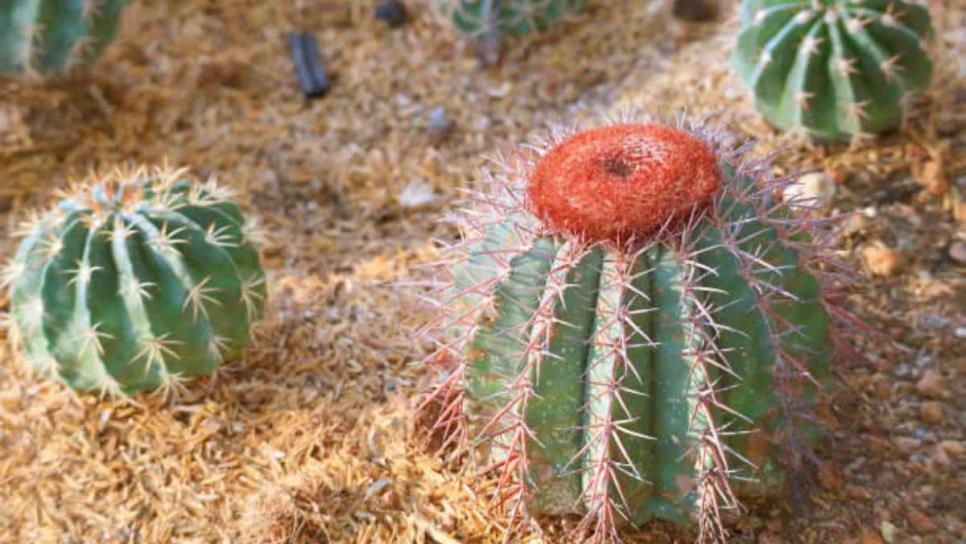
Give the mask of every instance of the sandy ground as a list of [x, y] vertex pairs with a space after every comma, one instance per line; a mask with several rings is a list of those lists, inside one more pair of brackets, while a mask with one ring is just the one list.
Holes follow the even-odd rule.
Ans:
[[[9, 254], [16, 222], [69, 179], [117, 162], [184, 164], [237, 189], [272, 234], [263, 254], [271, 280], [271, 304], [251, 350], [212, 379], [198, 380], [178, 401], [142, 396], [130, 404], [70, 393], [21, 369], [19, 356], [0, 343], [0, 542], [497, 542], [502, 518], [487, 507], [490, 483], [469, 468], [444, 467], [424, 449], [410, 418], [425, 373], [416, 364], [427, 346], [412, 345], [410, 331], [428, 318], [390, 286], [434, 256], [433, 238], [455, 234], [439, 221], [459, 188], [472, 183], [487, 155], [520, 142], [547, 123], [584, 118], [626, 106], [662, 112], [706, 114], [759, 141], [762, 152], [781, 148], [775, 167], [823, 172], [837, 181], [830, 212], [858, 210], [838, 244], [866, 278], [852, 303], [859, 314], [891, 337], [893, 344], [856, 337], [855, 345], [869, 357], [840, 367], [841, 389], [834, 406], [839, 422], [811, 490], [794, 504], [755, 505], [734, 527], [735, 542], [951, 543], [966, 540], [964, 463], [966, 327], [963, 281], [964, 205], [964, 13], [951, 0], [930, 2], [938, 28], [936, 85], [917, 106], [903, 133], [851, 146], [816, 148], [773, 133], [757, 117], [725, 63], [735, 24], [686, 29], [668, 24], [648, 2], [592, 2], [589, 11], [550, 35], [512, 45], [499, 65], [481, 70], [470, 49], [446, 34], [423, 9], [415, 9], [409, 25], [393, 31], [372, 20], [370, 1], [141, 0], [129, 9], [121, 36], [89, 74], [45, 82], [0, 80], [0, 248]], [[292, 30], [315, 31], [335, 84], [327, 97], [305, 102], [295, 86], [284, 38]], [[660, 525], [624, 534], [628, 542], [688, 542], [692, 536]], [[547, 521], [545, 541], [557, 541], [573, 520]], [[450, 130], [426, 127], [436, 107], [444, 107]], [[430, 201], [413, 207], [413, 196]]]

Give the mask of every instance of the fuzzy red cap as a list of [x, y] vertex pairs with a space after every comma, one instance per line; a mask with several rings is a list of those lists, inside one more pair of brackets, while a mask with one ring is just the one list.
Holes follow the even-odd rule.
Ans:
[[621, 124], [582, 131], [571, 136], [549, 150], [537, 163], [529, 179], [527, 193], [529, 208], [551, 231], [570, 234], [594, 241], [610, 240], [620, 242], [630, 237], [651, 234], [667, 223], [710, 201], [720, 185], [716, 156], [703, 141], [686, 132], [659, 125], [641, 124]]

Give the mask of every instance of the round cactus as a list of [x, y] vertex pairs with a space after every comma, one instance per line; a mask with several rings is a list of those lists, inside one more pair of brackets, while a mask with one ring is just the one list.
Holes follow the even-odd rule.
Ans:
[[902, 123], [904, 99], [928, 85], [933, 66], [924, 48], [924, 41], [933, 33], [927, 8], [902, 0], [743, 0], [740, 11], [742, 26], [732, 60], [738, 75], [753, 91], [757, 107], [769, 122], [783, 130], [803, 132], [816, 140], [845, 140], [856, 134], [875, 134], [894, 129]]
[[584, 527], [611, 538], [617, 518], [640, 524], [657, 517], [682, 524], [697, 521], [705, 538], [723, 533], [718, 509], [736, 506], [739, 493], [770, 495], [787, 483], [788, 469], [821, 433], [814, 416], [829, 369], [840, 312], [833, 303], [839, 290], [837, 271], [823, 248], [821, 222], [801, 206], [774, 200], [789, 180], [769, 178], [767, 163], [748, 159], [704, 127], [683, 122], [670, 126], [627, 121], [549, 139], [487, 179], [490, 190], [474, 195], [460, 223], [464, 239], [450, 249], [441, 269], [439, 319], [427, 328], [440, 347], [430, 358], [448, 369], [426, 401], [442, 414], [435, 425], [459, 451], [487, 456], [500, 474], [501, 503], [511, 502], [515, 514], [584, 512]]
[[477, 38], [481, 37], [493, 31], [514, 36], [522, 36], [535, 31], [545, 32], [552, 24], [566, 15], [579, 11], [583, 5], [583, 0], [435, 0], [435, 6], [443, 18], [452, 21], [458, 31], [462, 34]]
[[59, 72], [94, 60], [115, 37], [120, 23], [121, 13], [128, 0], [6, 0], [0, 4], [0, 73], [49, 72]]
[[246, 223], [227, 190], [211, 183], [194, 183], [182, 169], [115, 171], [103, 177], [92, 177], [69, 191], [57, 205], [27, 223], [23, 239], [3, 278], [10, 286], [10, 310], [20, 341], [32, 366], [41, 373], [61, 380], [73, 388], [117, 395], [175, 386], [184, 378], [212, 373], [222, 362], [237, 356], [250, 340], [250, 325], [261, 316], [266, 293], [265, 278], [253, 240], [252, 223]]

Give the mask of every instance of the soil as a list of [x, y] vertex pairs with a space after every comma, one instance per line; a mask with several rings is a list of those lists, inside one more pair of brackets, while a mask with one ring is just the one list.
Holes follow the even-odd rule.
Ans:
[[[842, 362], [833, 410], [837, 423], [816, 467], [813, 484], [786, 502], [749, 505], [749, 513], [731, 523], [734, 543], [950, 543], [966, 541], [966, 419], [966, 289], [966, 155], [965, 12], [952, 0], [929, 2], [937, 29], [935, 81], [898, 134], [822, 148], [773, 132], [757, 115], [726, 63], [736, 24], [730, 8], [721, 23], [691, 26], [668, 22], [666, 4], [620, 0], [590, 2], [589, 10], [546, 35], [509, 43], [496, 65], [481, 67], [472, 46], [447, 33], [422, 3], [411, 5], [409, 23], [396, 29], [372, 18], [373, 1], [138, 0], [128, 9], [121, 34], [98, 63], [85, 73], [45, 80], [0, 80], [0, 252], [11, 254], [17, 223], [71, 180], [113, 164], [171, 162], [233, 187], [270, 233], [263, 258], [271, 279], [270, 306], [251, 349], [212, 378], [193, 381], [178, 399], [138, 396], [126, 402], [73, 393], [24, 370], [19, 353], [0, 342], [0, 542], [500, 542], [504, 520], [488, 501], [494, 483], [472, 467], [446, 467], [425, 446], [411, 415], [427, 373], [418, 363], [430, 346], [412, 340], [412, 331], [431, 317], [401, 294], [396, 283], [420, 276], [419, 265], [436, 257], [435, 238], [453, 238], [458, 233], [441, 221], [459, 190], [475, 181], [488, 157], [522, 142], [549, 124], [579, 122], [629, 107], [664, 114], [704, 115], [757, 142], [756, 153], [775, 152], [776, 172], [807, 171], [830, 178], [828, 213], [853, 212], [835, 246], [862, 277], [851, 308], [888, 338], [853, 335], [854, 348], [865, 356]], [[327, 96], [307, 101], [297, 86], [285, 40], [290, 31], [314, 32], [333, 85]], [[690, 542], [692, 533], [656, 524], [621, 536], [628, 542]], [[544, 520], [544, 537], [532, 532], [520, 540], [562, 542], [575, 520]]]

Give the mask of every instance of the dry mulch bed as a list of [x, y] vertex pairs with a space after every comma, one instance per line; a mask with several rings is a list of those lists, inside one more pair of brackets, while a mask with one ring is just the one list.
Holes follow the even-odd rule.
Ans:
[[[0, 542], [488, 542], [500, 539], [501, 517], [487, 508], [489, 481], [442, 465], [414, 437], [410, 414], [425, 373], [416, 364], [427, 346], [413, 346], [409, 332], [427, 318], [390, 285], [435, 255], [431, 238], [455, 233], [437, 222], [458, 189], [472, 182], [486, 155], [520, 141], [549, 121], [579, 119], [628, 105], [664, 113], [687, 107], [758, 139], [761, 153], [778, 149], [777, 169], [820, 170], [837, 181], [832, 211], [860, 210], [841, 235], [840, 247], [868, 277], [853, 301], [860, 315], [891, 336], [893, 344], [855, 337], [856, 346], [869, 356], [842, 367], [834, 438], [817, 473], [817, 485], [795, 505], [757, 505], [735, 528], [737, 542], [958, 542], [966, 539], [964, 463], [966, 328], [963, 268], [966, 180], [963, 66], [966, 18], [953, 0], [930, 2], [939, 29], [937, 83], [916, 107], [903, 133], [850, 146], [817, 148], [774, 133], [759, 120], [725, 62], [735, 22], [705, 28], [668, 25], [650, 2], [592, 2], [591, 10], [552, 34], [512, 46], [499, 66], [480, 70], [470, 50], [444, 33], [422, 8], [403, 29], [391, 30], [372, 20], [370, 1], [141, 0], [130, 8], [121, 37], [89, 74], [44, 82], [0, 81], [0, 245], [7, 254], [16, 243], [8, 236], [28, 210], [70, 179], [118, 161], [184, 163], [239, 190], [273, 236], [264, 253], [272, 282], [270, 309], [251, 350], [211, 379], [196, 381], [179, 400], [140, 396], [131, 404], [71, 393], [22, 371], [17, 354], [0, 345]], [[285, 47], [285, 33], [298, 29], [315, 31], [335, 83], [329, 96], [307, 103], [297, 91]], [[663, 526], [626, 534], [630, 542], [688, 542], [690, 537]], [[431, 111], [441, 105], [454, 126], [448, 131], [426, 130]], [[549, 540], [567, 529], [566, 520], [550, 525]], [[413, 207], [412, 195], [431, 201]]]

